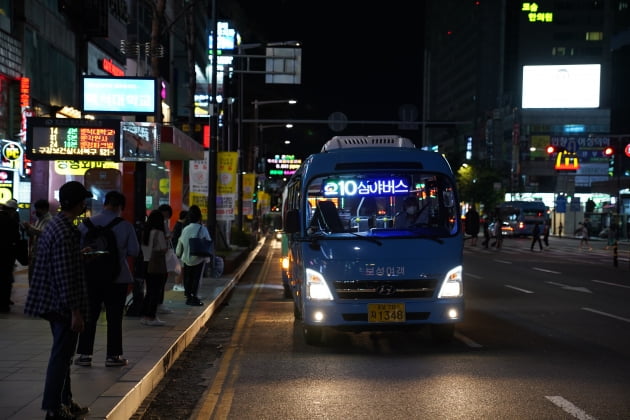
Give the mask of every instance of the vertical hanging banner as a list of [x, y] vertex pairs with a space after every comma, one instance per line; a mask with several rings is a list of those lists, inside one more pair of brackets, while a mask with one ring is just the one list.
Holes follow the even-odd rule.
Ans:
[[201, 209], [202, 215], [204, 220], [207, 220], [208, 212], [207, 204], [209, 187], [209, 153], [206, 149], [204, 152], [204, 160], [191, 160], [189, 164], [189, 179], [190, 187], [189, 200], [188, 202], [189, 206], [196, 205]]
[[247, 217], [250, 221], [253, 217], [253, 210], [252, 201], [253, 195], [255, 188], [255, 183], [256, 177], [254, 173], [247, 173], [242, 176], [243, 181], [242, 192], [243, 211], [243, 215]]
[[234, 220], [235, 215], [237, 184], [238, 152], [218, 152], [217, 157], [217, 187], [216, 216], [217, 220], [229, 221]]

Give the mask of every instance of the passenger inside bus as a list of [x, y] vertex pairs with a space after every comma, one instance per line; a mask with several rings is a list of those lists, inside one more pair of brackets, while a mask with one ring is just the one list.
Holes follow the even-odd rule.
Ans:
[[405, 228], [414, 226], [417, 226], [428, 223], [428, 213], [424, 207], [421, 210], [417, 198], [411, 196], [404, 199], [402, 211], [398, 212], [395, 217], [394, 226], [396, 228]]

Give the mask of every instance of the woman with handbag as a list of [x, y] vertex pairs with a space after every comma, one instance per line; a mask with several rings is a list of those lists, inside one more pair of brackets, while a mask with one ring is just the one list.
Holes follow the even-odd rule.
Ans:
[[206, 227], [201, 223], [202, 217], [200, 207], [193, 205], [189, 208], [188, 219], [188, 224], [184, 227], [178, 241], [176, 248], [176, 255], [180, 257], [183, 264], [184, 276], [184, 293], [186, 297], [186, 304], [193, 306], [202, 306], [203, 302], [198, 297], [198, 292], [200, 281], [204, 271], [205, 262], [209, 260], [209, 256], [201, 255], [194, 251], [191, 252], [191, 240], [200, 240], [211, 241], [209, 233]]
[[164, 215], [158, 210], [153, 210], [149, 215], [144, 228], [142, 236], [142, 250], [145, 267], [145, 272], [146, 294], [144, 298], [141, 313], [141, 324], [149, 326], [161, 326], [166, 323], [157, 317], [157, 310], [161, 294], [165, 286], [167, 278], [166, 260], [165, 256], [168, 246], [164, 230]]

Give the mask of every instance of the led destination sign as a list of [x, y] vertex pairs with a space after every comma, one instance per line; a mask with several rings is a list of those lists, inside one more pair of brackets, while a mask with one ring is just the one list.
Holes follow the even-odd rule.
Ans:
[[376, 196], [391, 195], [408, 194], [410, 190], [408, 179], [403, 177], [389, 177], [385, 178], [368, 178], [354, 179], [350, 178], [338, 179], [326, 179], [322, 184], [322, 195], [326, 197], [333, 197]]
[[115, 120], [91, 120], [36, 118], [29, 118], [27, 124], [27, 156], [32, 160], [104, 160], [119, 161], [119, 154], [120, 121]]

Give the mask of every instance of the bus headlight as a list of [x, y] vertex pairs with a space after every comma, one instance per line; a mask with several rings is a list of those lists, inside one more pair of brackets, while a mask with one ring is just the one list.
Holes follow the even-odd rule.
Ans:
[[306, 298], [316, 300], [333, 300], [333, 297], [328, 286], [325, 281], [322, 275], [318, 272], [314, 270], [306, 268]]
[[462, 266], [457, 266], [449, 271], [446, 275], [438, 294], [438, 298], [455, 298], [463, 296], [462, 268]]

